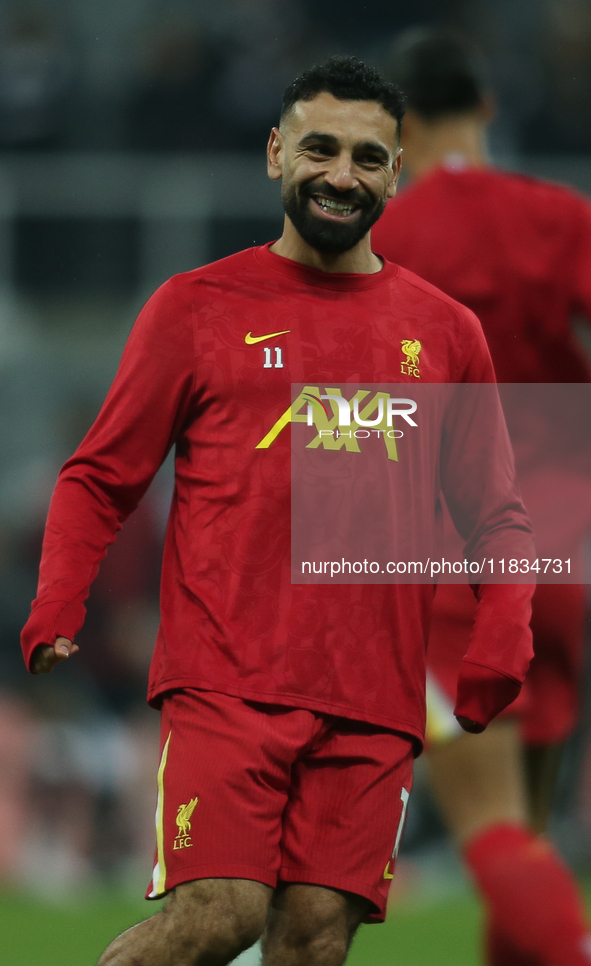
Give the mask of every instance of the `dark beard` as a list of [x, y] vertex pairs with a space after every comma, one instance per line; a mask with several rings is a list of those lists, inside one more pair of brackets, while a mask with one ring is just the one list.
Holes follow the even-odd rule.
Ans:
[[[302, 185], [299, 190], [294, 184], [289, 184], [284, 181], [282, 188], [282, 204], [285, 212], [304, 241], [317, 251], [326, 254], [340, 254], [350, 250], [359, 243], [383, 213], [387, 200], [385, 196], [371, 205], [369, 196], [358, 191], [339, 192], [327, 185]], [[327, 222], [312, 213], [309, 203], [309, 198], [322, 195], [335, 200], [355, 202], [359, 207], [359, 215], [353, 223]]]

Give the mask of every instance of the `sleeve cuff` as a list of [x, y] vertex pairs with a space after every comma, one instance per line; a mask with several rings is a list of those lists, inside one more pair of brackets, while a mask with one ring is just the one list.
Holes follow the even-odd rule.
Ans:
[[26, 666], [29, 671], [32, 654], [37, 646], [45, 644], [53, 645], [58, 637], [62, 636], [72, 641], [83, 625], [86, 613], [86, 608], [82, 602], [76, 600], [71, 602], [61, 601], [51, 601], [33, 608], [32, 612], [21, 634], [21, 646]]
[[501, 673], [479, 664], [464, 659], [461, 666], [457, 688], [457, 699], [454, 714], [471, 720], [484, 727], [519, 696], [521, 688], [520, 682]]

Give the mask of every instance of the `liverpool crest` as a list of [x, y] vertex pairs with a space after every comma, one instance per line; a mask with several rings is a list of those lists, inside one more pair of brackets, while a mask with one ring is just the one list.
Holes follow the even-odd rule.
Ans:
[[191, 826], [191, 817], [198, 802], [198, 797], [195, 797], [186, 804], [179, 805], [176, 818], [176, 822], [179, 831], [174, 841], [173, 848], [175, 850], [191, 847], [193, 844], [190, 836]]
[[420, 379], [419, 357], [422, 347], [420, 340], [412, 340], [406, 339], [401, 341], [401, 348], [405, 358], [405, 362], [401, 362], [401, 373], [405, 375], [411, 375]]

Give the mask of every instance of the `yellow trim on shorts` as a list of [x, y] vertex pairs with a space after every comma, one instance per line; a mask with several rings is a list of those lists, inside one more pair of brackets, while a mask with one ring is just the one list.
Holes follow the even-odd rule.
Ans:
[[156, 895], [160, 895], [165, 892], [166, 874], [166, 863], [164, 849], [164, 774], [166, 766], [170, 741], [172, 732], [169, 732], [162, 754], [157, 776], [158, 793], [156, 813], [156, 826], [157, 848], [158, 863], [157, 865], [158, 873], [154, 891]]

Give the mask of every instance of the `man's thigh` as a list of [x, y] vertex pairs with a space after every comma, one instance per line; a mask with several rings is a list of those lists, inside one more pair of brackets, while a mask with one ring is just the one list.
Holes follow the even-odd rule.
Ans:
[[158, 774], [157, 837], [156, 862], [147, 898], [158, 898], [181, 883], [210, 878], [250, 879], [275, 887], [281, 857], [282, 815], [288, 800], [293, 763], [313, 737], [319, 721], [312, 712], [272, 706], [255, 705], [231, 696], [208, 691], [182, 690], [168, 694], [162, 707], [161, 756]]
[[432, 745], [427, 752], [431, 787], [448, 829], [459, 844], [463, 844], [490, 826], [506, 822], [527, 824], [527, 808], [521, 744], [517, 722], [513, 719], [493, 720], [482, 734], [476, 735], [464, 733], [451, 741]]
[[412, 784], [413, 744], [408, 736], [360, 722], [329, 718], [330, 724], [311, 747], [294, 765], [291, 793], [283, 821], [282, 860], [279, 878], [282, 883], [308, 883], [354, 894], [372, 902], [372, 910], [366, 921], [379, 921], [385, 917], [387, 896]]

